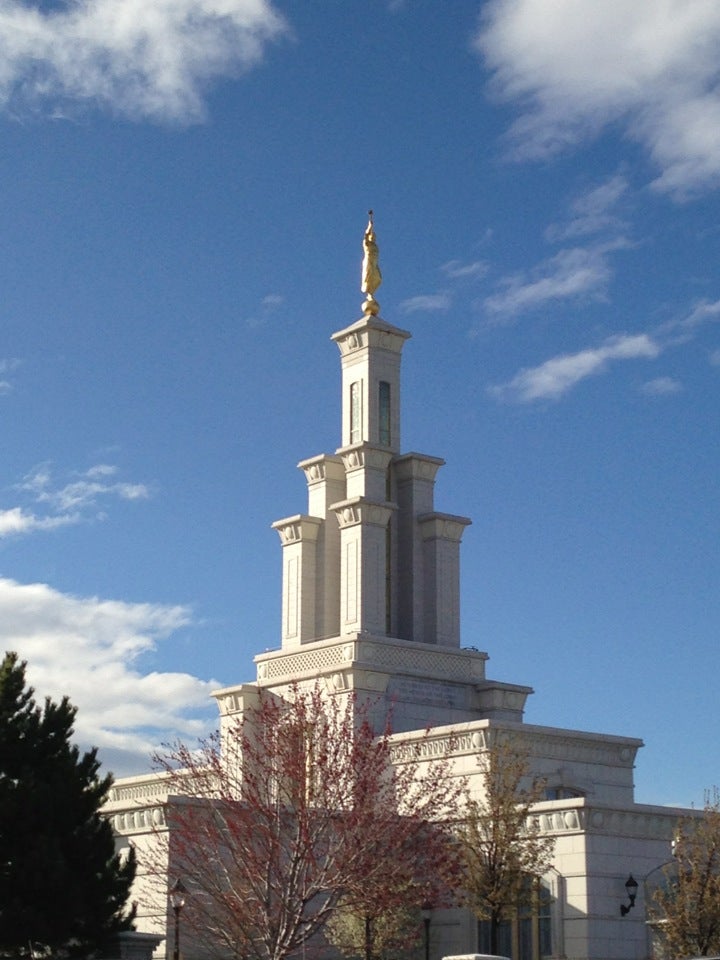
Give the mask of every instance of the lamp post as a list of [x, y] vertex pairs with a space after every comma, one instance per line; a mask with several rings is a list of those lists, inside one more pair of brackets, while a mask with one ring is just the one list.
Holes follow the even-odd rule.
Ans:
[[180, 915], [186, 901], [186, 889], [182, 881], [178, 878], [169, 893], [170, 901], [174, 914], [175, 921], [174, 928], [174, 937], [173, 960], [179, 960], [180, 936]]
[[427, 901], [423, 904], [421, 912], [424, 926], [424, 942], [425, 960], [429, 960], [430, 948], [430, 927], [432, 911], [432, 905]]
[[620, 908], [621, 916], [626, 916], [633, 907], [634, 907], [639, 885], [637, 881], [633, 878], [632, 874], [630, 874], [625, 884], [626, 891], [629, 901], [629, 905], [622, 904]]

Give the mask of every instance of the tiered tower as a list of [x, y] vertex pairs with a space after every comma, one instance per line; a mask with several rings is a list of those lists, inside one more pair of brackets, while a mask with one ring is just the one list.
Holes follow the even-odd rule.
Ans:
[[[301, 462], [308, 486], [308, 511], [276, 522], [283, 553], [282, 635], [279, 649], [256, 656], [257, 679], [216, 692], [227, 764], [238, 757], [229, 729], [265, 691], [283, 698], [291, 686], [321, 686], [327, 697], [355, 697], [369, 706], [379, 726], [391, 710], [397, 761], [425, 763], [430, 757], [451, 755], [454, 775], [466, 778], [471, 795], [481, 799], [486, 788], [479, 759], [495, 742], [509, 741], [527, 755], [532, 774], [546, 781], [547, 800], [536, 805], [533, 814], [540, 829], [556, 838], [554, 866], [542, 880], [546, 909], [508, 921], [507, 937], [515, 960], [567, 957], [571, 960], [641, 960], [649, 955], [645, 908], [649, 888], [642, 884], [636, 909], [627, 916], [620, 911], [629, 872], [639, 880], [659, 876], [658, 868], [670, 859], [677, 815], [692, 813], [633, 803], [633, 765], [641, 740], [524, 723], [522, 710], [530, 688], [486, 679], [486, 653], [460, 646], [459, 547], [468, 519], [434, 510], [434, 483], [442, 459], [400, 450], [400, 362], [408, 333], [383, 321], [374, 295], [381, 281], [372, 216], [364, 237], [362, 318], [332, 336], [340, 350], [342, 374], [342, 425], [340, 449]], [[168, 879], [183, 871], [166, 814], [171, 802], [167, 778], [153, 774], [116, 782], [106, 806], [121, 845], [133, 844], [141, 864], [151, 862], [156, 829], [168, 829]], [[434, 911], [432, 952], [434, 957], [483, 949], [483, 930], [469, 911]], [[140, 903], [138, 923], [152, 942], [172, 918], [141, 868], [132, 894]], [[403, 747], [420, 743], [420, 758]], [[211, 956], [205, 944], [196, 956]]]
[[[308, 487], [308, 510], [273, 523], [282, 543], [283, 565], [281, 650], [257, 656], [258, 685], [282, 688], [292, 682], [324, 680], [330, 692], [354, 691], [371, 695], [384, 712], [392, 703], [396, 730], [489, 717], [520, 720], [529, 688], [485, 680], [486, 653], [460, 647], [460, 542], [469, 518], [434, 510], [435, 477], [444, 460], [433, 456], [401, 452], [401, 353], [411, 334], [381, 319], [375, 293], [381, 282], [372, 212], [364, 236], [361, 290], [366, 293], [361, 318], [332, 336], [340, 351], [342, 380], [341, 445], [334, 454], [322, 454], [300, 462]], [[223, 715], [237, 714], [250, 692], [247, 685], [217, 693]]]

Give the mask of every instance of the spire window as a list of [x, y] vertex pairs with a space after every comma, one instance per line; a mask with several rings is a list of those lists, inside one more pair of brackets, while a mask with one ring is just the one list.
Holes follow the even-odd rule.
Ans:
[[356, 381], [350, 384], [350, 444], [360, 443], [362, 438], [361, 429], [362, 420], [361, 399], [361, 381]]
[[379, 443], [384, 446], [391, 446], [391, 388], [390, 383], [383, 381], [379, 381]]

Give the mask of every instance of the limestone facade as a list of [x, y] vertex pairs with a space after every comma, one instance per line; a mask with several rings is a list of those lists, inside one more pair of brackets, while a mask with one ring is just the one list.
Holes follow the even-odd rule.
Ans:
[[[549, 906], [542, 933], [514, 930], [506, 951], [516, 960], [556, 957], [571, 960], [645, 960], [651, 953], [642, 880], [671, 857], [671, 840], [679, 810], [635, 804], [632, 772], [642, 740], [526, 724], [522, 717], [530, 687], [486, 677], [487, 653], [460, 646], [459, 546], [469, 518], [435, 511], [434, 486], [443, 459], [401, 450], [400, 356], [410, 334], [371, 314], [333, 335], [341, 357], [341, 446], [332, 454], [316, 455], [299, 463], [308, 487], [307, 511], [274, 522], [282, 550], [282, 624], [280, 649], [257, 655], [255, 680], [215, 692], [222, 733], [265, 688], [281, 696], [291, 684], [322, 684], [329, 697], [357, 696], [372, 703], [380, 721], [391, 707], [397, 763], [402, 763], [407, 743], [434, 728], [424, 747], [429, 756], [444, 751], [451, 739], [457, 775], [467, 776], [476, 794], [482, 787], [477, 757], [497, 738], [509, 737], [529, 753], [533, 772], [546, 780], [549, 798], [534, 809], [542, 830], [556, 837], [555, 866], [546, 879]], [[144, 846], [153, 829], [162, 828], [163, 779], [147, 776], [117, 781], [107, 808], [120, 842], [136, 844], [141, 865]], [[477, 924], [468, 913], [449, 911], [432, 916], [431, 957], [484, 951]], [[139, 930], [150, 933], [164, 932], [168, 919], [167, 904], [149, 891], [141, 872], [136, 891]], [[620, 910], [629, 873], [641, 883], [635, 908], [623, 917]]]

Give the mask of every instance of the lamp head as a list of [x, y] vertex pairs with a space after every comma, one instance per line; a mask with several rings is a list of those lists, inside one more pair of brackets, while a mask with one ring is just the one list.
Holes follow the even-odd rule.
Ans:
[[182, 881], [178, 878], [170, 889], [169, 894], [171, 904], [174, 910], [177, 911], [181, 910], [185, 904], [187, 891]]

